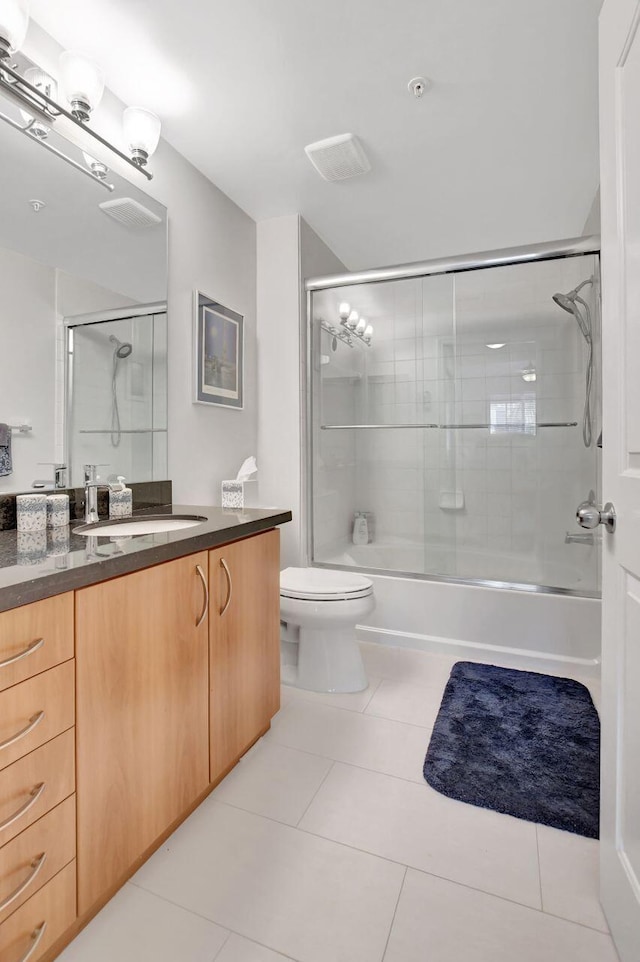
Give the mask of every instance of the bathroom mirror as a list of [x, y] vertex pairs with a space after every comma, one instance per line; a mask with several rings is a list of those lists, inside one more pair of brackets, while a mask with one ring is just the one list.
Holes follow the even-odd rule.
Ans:
[[[32, 139], [2, 122], [0, 132], [3, 180], [0, 204], [0, 439], [4, 425], [10, 425], [11, 455], [0, 460], [0, 493], [30, 490], [35, 482], [54, 483], [54, 465], [65, 465], [65, 486], [82, 484], [82, 463], [101, 463], [100, 476], [123, 475], [129, 481], [161, 480], [167, 477], [166, 371], [167, 353], [166, 287], [167, 279], [167, 210], [129, 181], [108, 170], [105, 177], [111, 191]], [[86, 165], [96, 162], [77, 150], [75, 155]]]

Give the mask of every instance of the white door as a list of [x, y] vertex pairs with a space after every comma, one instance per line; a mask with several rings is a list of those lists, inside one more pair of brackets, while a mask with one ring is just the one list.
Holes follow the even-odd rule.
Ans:
[[617, 514], [617, 530], [603, 535], [603, 660], [601, 878], [602, 901], [622, 962], [640, 961], [640, 0], [605, 0], [600, 17], [600, 113], [602, 218], [603, 373], [603, 496], [614, 503]]

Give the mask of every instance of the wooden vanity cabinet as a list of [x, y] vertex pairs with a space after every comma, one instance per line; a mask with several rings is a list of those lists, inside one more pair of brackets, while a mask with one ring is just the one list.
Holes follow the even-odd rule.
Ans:
[[209, 552], [210, 604], [209, 615], [210, 663], [210, 778], [213, 783], [224, 774], [268, 727], [280, 704], [279, 577], [279, 530], [271, 530]]
[[78, 841], [78, 908], [81, 915], [114, 890], [131, 872], [136, 862], [207, 788], [209, 780], [208, 709], [208, 627], [206, 615], [208, 557], [202, 552], [76, 591], [77, 683], [77, 796]]
[[268, 728], [279, 707], [279, 532], [276, 528], [210, 551], [204, 551], [56, 597], [0, 613], [0, 962], [29, 956], [30, 962], [49, 962]]

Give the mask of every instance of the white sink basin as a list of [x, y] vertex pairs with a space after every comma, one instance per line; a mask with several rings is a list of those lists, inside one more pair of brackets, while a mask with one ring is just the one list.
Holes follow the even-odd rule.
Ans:
[[170, 532], [197, 526], [208, 520], [204, 517], [193, 515], [151, 515], [139, 518], [101, 520], [91, 524], [85, 524], [73, 529], [73, 533], [86, 536], [122, 537]]

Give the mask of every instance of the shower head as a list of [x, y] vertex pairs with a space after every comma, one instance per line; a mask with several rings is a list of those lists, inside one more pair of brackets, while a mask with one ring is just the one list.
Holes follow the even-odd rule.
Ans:
[[564, 310], [572, 314], [575, 314], [575, 302], [571, 296], [574, 292], [569, 293], [571, 294], [556, 293], [552, 295], [552, 298], [555, 303]]
[[122, 342], [114, 335], [110, 335], [109, 340], [116, 345], [114, 352], [116, 358], [123, 359], [128, 357], [132, 354], [133, 350], [132, 344], [128, 342]]
[[593, 283], [593, 279], [589, 278], [567, 293], [556, 293], [552, 295], [552, 300], [561, 308], [574, 316], [583, 335], [587, 341], [590, 341], [592, 336], [590, 320], [586, 320], [583, 314], [577, 305], [577, 301], [584, 306], [588, 317], [589, 317], [589, 311], [588, 306], [579, 295], [579, 291], [585, 286]]

